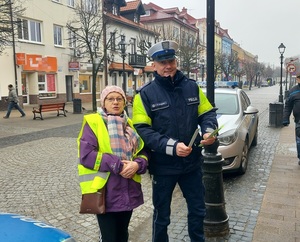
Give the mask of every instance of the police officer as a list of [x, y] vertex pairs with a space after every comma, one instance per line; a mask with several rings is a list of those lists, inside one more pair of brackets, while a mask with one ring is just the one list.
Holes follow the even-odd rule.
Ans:
[[285, 103], [283, 118], [283, 126], [287, 126], [291, 123], [289, 119], [292, 112], [293, 112], [294, 119], [295, 125], [296, 141], [297, 153], [298, 161], [298, 165], [300, 165], [300, 75], [299, 73], [296, 77], [297, 85], [294, 86], [289, 92], [289, 94]]
[[[190, 238], [192, 242], [204, 242], [203, 221], [205, 216], [204, 187], [202, 181], [202, 168], [203, 158], [201, 154], [201, 148], [198, 144], [209, 145], [215, 141], [215, 137], [209, 137], [208, 128], [213, 129], [217, 128], [217, 122], [215, 110], [194, 80], [188, 79], [181, 71], [177, 70], [177, 61], [175, 55], [179, 45], [173, 41], [167, 40], [155, 44], [149, 49], [148, 54], [153, 60], [154, 74], [154, 80], [146, 84], [140, 89], [135, 97], [133, 107], [133, 121], [135, 128], [144, 141], [146, 146], [151, 150], [151, 158], [149, 162], [149, 171], [152, 176], [153, 202], [154, 207], [152, 237], [152, 242], [169, 242], [167, 228], [170, 223], [170, 208], [174, 187], [178, 184], [186, 200], [188, 209], [188, 230]], [[199, 124], [201, 128], [202, 137], [198, 134], [195, 140], [189, 145], [192, 137]]]

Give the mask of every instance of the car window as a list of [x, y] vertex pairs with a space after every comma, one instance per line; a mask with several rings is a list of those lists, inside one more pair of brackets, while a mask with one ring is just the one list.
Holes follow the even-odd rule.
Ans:
[[242, 110], [245, 111], [250, 104], [250, 100], [244, 91], [241, 91], [241, 96]]
[[234, 94], [220, 93], [216, 93], [215, 96], [215, 102], [217, 109], [218, 107], [217, 114], [222, 114], [233, 115], [238, 113], [238, 105], [237, 96]]

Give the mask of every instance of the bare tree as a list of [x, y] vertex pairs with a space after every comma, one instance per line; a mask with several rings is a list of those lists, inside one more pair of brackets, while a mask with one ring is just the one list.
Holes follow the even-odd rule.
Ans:
[[165, 40], [171, 40], [176, 41], [179, 45], [179, 49], [178, 54], [180, 66], [181, 70], [188, 76], [192, 70], [197, 68], [197, 64], [198, 64], [200, 44], [199, 45], [198, 34], [195, 38], [195, 32], [190, 31], [178, 30], [178, 34], [174, 30], [174, 26], [171, 24], [161, 23], [163, 24], [159, 26], [155, 25], [150, 27], [151, 31], [158, 33], [155, 37], [156, 41]]
[[234, 74], [238, 79], [238, 84], [239, 88], [241, 88], [242, 90], [243, 84], [243, 83], [241, 79], [241, 76], [242, 78], [245, 74], [245, 71], [243, 67], [241, 62], [239, 61], [238, 60], [238, 65], [236, 69], [234, 70]]
[[151, 35], [144, 31], [140, 29], [139, 34], [139, 36], [137, 38], [137, 47], [140, 51], [141, 54], [147, 56], [149, 62], [150, 61], [150, 57], [148, 57], [147, 54], [148, 51], [151, 47], [152, 45], [151, 40], [154, 36], [155, 41], [156, 40], [159, 38], [159, 34], [153, 31], [151, 31]]
[[25, 10], [26, 9], [22, 7], [22, 3], [23, 2], [19, 1], [12, 2], [12, 0], [4, 0], [0, 1], [0, 55], [3, 53], [4, 49], [8, 46], [14, 46], [14, 36], [17, 36], [17, 27], [19, 23], [16, 17], [18, 16], [22, 16]]
[[223, 65], [221, 63], [223, 62], [222, 58], [222, 54], [218, 52], [216, 52], [214, 58], [215, 58], [214, 65], [214, 82], [216, 79], [218, 74], [222, 72], [221, 66]]
[[181, 44], [179, 53], [179, 57], [181, 64], [181, 70], [185, 72], [187, 74], [188, 78], [190, 73], [193, 69], [197, 68], [198, 58], [198, 51], [197, 46], [182, 45]]
[[253, 81], [257, 73], [257, 62], [249, 61], [245, 61], [244, 63], [244, 67], [247, 78], [247, 80], [249, 83], [249, 90], [251, 90]]
[[75, 47], [75, 51], [79, 52], [81, 56], [90, 59], [92, 66], [93, 81], [92, 82], [92, 91], [93, 111], [97, 111], [96, 94], [96, 77], [101, 65], [104, 61], [105, 57], [102, 43], [105, 31], [103, 26], [105, 26], [102, 10], [102, 6], [99, 5], [98, 1], [81, 1], [74, 7], [74, 17], [72, 20], [68, 21], [66, 26], [69, 31], [69, 40], [73, 45]]
[[220, 57], [220, 68], [223, 72], [225, 76], [225, 80], [228, 81], [229, 81], [229, 77], [233, 75], [235, 71], [238, 67], [238, 59], [237, 55], [232, 54], [228, 55], [224, 54], [221, 54]]

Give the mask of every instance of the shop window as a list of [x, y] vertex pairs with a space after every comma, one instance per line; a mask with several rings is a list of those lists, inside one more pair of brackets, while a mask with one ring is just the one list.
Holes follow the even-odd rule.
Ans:
[[90, 80], [91, 76], [89, 75], [80, 75], [79, 77], [80, 89], [80, 93], [91, 93], [91, 78]]
[[52, 97], [56, 97], [56, 87], [55, 74], [49, 74], [39, 73], [38, 76], [38, 81], [39, 97], [42, 98]]

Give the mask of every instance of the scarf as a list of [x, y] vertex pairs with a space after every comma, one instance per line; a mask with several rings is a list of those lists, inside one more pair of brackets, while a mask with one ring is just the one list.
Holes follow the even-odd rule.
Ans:
[[129, 126], [127, 121], [128, 117], [125, 112], [119, 116], [117, 115], [112, 115], [105, 113], [103, 109], [99, 107], [98, 112], [101, 116], [106, 124], [110, 139], [110, 143], [113, 154], [118, 156], [122, 160], [132, 160], [133, 155], [136, 151], [139, 146], [140, 138], [136, 131]]

